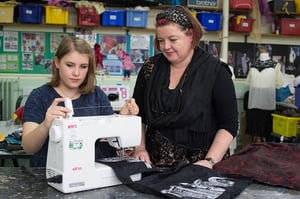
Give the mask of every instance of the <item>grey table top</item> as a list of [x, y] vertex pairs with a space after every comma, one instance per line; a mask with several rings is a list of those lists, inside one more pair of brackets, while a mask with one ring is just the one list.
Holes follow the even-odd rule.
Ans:
[[[154, 199], [159, 197], [151, 195], [144, 194], [136, 192], [124, 185], [102, 188], [67, 194], [62, 193], [47, 184], [45, 174], [45, 168], [36, 168], [14, 167], [0, 167], [0, 198], [56, 198], [79, 199], [87, 198], [116, 199], [134, 198], [149, 199]], [[274, 187], [253, 183], [246, 188], [236, 199], [251, 199], [255, 198], [260, 199], [291, 199], [300, 198], [300, 191], [291, 190], [280, 187]]]

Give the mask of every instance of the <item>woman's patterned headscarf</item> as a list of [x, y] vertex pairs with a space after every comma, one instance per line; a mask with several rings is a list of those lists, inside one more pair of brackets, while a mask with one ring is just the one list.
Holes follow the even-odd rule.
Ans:
[[181, 7], [175, 6], [177, 7], [172, 7], [166, 10], [162, 13], [157, 14], [156, 18], [156, 22], [159, 23], [159, 21], [163, 20], [167, 20], [173, 22], [182, 26], [188, 28], [192, 27], [192, 25], [191, 21], [189, 17], [184, 11]]

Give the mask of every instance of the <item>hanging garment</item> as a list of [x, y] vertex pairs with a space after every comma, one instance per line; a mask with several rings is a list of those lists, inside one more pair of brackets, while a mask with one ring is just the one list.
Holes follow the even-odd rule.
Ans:
[[276, 101], [275, 94], [276, 88], [280, 88], [283, 84], [283, 79], [282, 74], [280, 70], [281, 65], [277, 63], [274, 68], [274, 62], [270, 61], [260, 61], [253, 65], [250, 69], [247, 77], [246, 82], [249, 86], [249, 92], [248, 109], [252, 109], [255, 108], [265, 110], [276, 110]]
[[259, 182], [270, 185], [287, 187], [291, 189], [300, 190], [300, 143], [266, 143], [257, 143], [248, 145], [240, 151], [234, 154], [230, 157], [214, 165], [214, 169], [224, 174], [251, 178]]
[[[144, 193], [151, 194], [166, 198], [177, 198], [204, 199], [202, 198], [211, 199], [232, 199], [239, 195], [252, 181], [248, 178], [234, 178], [226, 176], [208, 168], [196, 165], [180, 163], [175, 167], [167, 168], [163, 168], [155, 167], [148, 163], [130, 158], [124, 158], [118, 157], [111, 159], [108, 158], [99, 160], [97, 161], [112, 167], [121, 182], [134, 190]], [[130, 176], [138, 173], [142, 173], [142, 179], [139, 181], [133, 181]]]

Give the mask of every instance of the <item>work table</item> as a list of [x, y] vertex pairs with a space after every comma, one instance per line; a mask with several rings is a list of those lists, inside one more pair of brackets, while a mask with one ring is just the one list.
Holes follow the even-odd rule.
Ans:
[[[152, 195], [149, 195], [136, 192], [124, 185], [102, 188], [67, 194], [64, 194], [48, 185], [46, 181], [45, 168], [10, 167], [0, 167], [0, 198], [70, 198], [74, 199], [91, 198], [101, 198], [105, 199], [124, 198], [133, 198], [152, 199], [159, 198]], [[260, 199], [268, 198], [277, 199], [291, 199], [300, 198], [300, 192], [279, 187], [272, 187], [253, 183], [244, 190], [236, 199], [251, 199], [255, 198]]]

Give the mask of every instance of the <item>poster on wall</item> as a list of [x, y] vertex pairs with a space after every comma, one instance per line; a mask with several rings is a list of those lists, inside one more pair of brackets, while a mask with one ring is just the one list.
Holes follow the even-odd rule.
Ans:
[[212, 41], [204, 40], [206, 41], [201, 41], [200, 43], [200, 47], [204, 49], [206, 51], [213, 55], [213, 56], [218, 58], [220, 57], [221, 43], [221, 42]]
[[36, 69], [41, 70], [43, 70], [44, 66], [45, 44], [45, 33], [22, 32], [21, 37], [21, 47], [23, 55], [22, 58], [22, 63], [21, 70], [25, 71], [26, 70], [30, 70], [32, 71]]
[[19, 68], [18, 66], [19, 60], [19, 56], [18, 52], [19, 48], [18, 45], [19, 41], [18, 32], [2, 32], [1, 30], [0, 39], [1, 46], [0, 51], [0, 72], [19, 72]]
[[57, 48], [62, 39], [67, 33], [60, 33], [38, 32], [22, 32], [0, 31], [0, 73], [11, 73], [34, 74], [50, 74], [52, 70], [53, 57], [54, 57]]
[[94, 46], [97, 42], [97, 34], [92, 32], [92, 29], [78, 29], [76, 33], [75, 32], [75, 37], [76, 37], [80, 38], [86, 41], [91, 47], [92, 48], [94, 48]]
[[123, 75], [123, 68], [122, 62], [118, 55], [118, 51], [125, 52], [126, 52], [127, 39], [127, 35], [99, 35], [98, 42], [101, 48], [101, 54], [104, 56], [103, 61], [103, 65], [105, 72], [111, 75], [119, 76]]
[[143, 64], [146, 59], [153, 55], [152, 52], [152, 36], [148, 35], [131, 35], [130, 40], [130, 52], [132, 60], [135, 66], [134, 70], [133, 72], [137, 75], [139, 72]]
[[300, 75], [300, 46], [294, 45], [287, 45], [267, 44], [257, 44], [256, 47], [256, 52], [259, 53], [259, 49], [262, 47], [267, 47], [270, 58], [274, 61], [275, 61], [281, 65], [281, 71], [282, 73], [291, 74], [295, 76], [296, 76]]
[[255, 52], [255, 44], [245, 43], [229, 43], [228, 48], [228, 56], [227, 63], [233, 66], [236, 78], [246, 78], [248, 74], [249, 69], [256, 59]]
[[51, 53], [55, 54], [57, 50], [59, 45], [62, 40], [66, 35], [66, 33], [51, 33], [50, 36], [50, 53]]
[[18, 32], [4, 32], [3, 39], [4, 37], [3, 46], [3, 52], [18, 52], [18, 40], [19, 42], [18, 36]]

